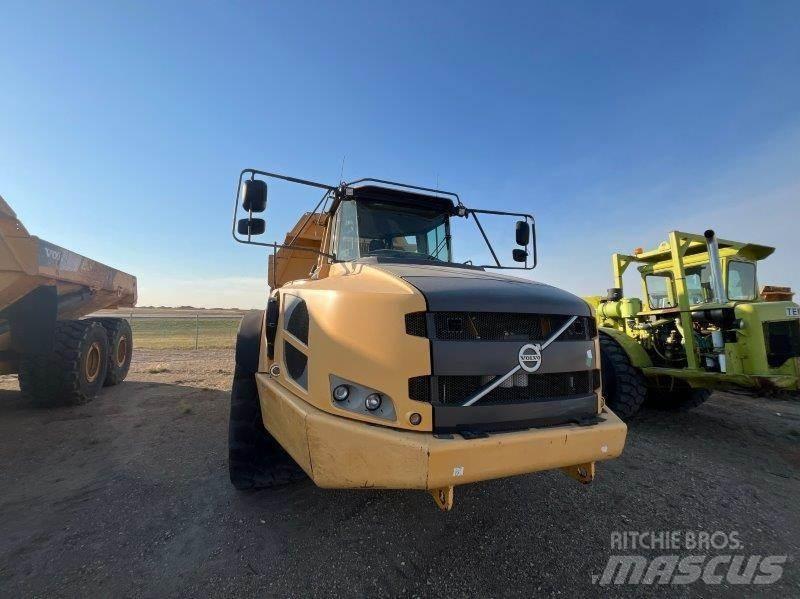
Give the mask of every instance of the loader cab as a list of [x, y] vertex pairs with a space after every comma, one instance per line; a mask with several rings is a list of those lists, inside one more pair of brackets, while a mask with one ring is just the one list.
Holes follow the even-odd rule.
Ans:
[[443, 198], [372, 186], [348, 189], [348, 194], [334, 202], [331, 208], [332, 217], [328, 252], [335, 255], [337, 261], [357, 261], [365, 259], [398, 262], [452, 262], [452, 249], [450, 231], [450, 217], [454, 207], [451, 201]]
[[[712, 274], [707, 254], [692, 259], [688, 258], [684, 267], [684, 282], [688, 305], [695, 307], [716, 303], [741, 302], [752, 302], [758, 299], [757, 269], [756, 262], [733, 255], [720, 257], [726, 298], [717, 298], [712, 283]], [[650, 310], [669, 310], [678, 306], [675, 282], [675, 268], [670, 264], [664, 267], [648, 265], [639, 267], [642, 277], [643, 294]]]

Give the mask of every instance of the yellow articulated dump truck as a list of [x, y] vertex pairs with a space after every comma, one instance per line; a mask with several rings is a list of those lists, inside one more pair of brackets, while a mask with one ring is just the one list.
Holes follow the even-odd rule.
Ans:
[[84, 403], [94, 397], [102, 387], [119, 383], [127, 376], [132, 354], [132, 336], [128, 321], [117, 318], [80, 318], [99, 309], [132, 306], [136, 304], [136, 279], [132, 276], [30, 235], [7, 203], [0, 196], [0, 374], [18, 374], [21, 392], [37, 403], [48, 406]]
[[[454, 193], [369, 178], [333, 186], [248, 168], [241, 173], [233, 219], [234, 239], [268, 248], [270, 295], [265, 311], [243, 319], [238, 335], [229, 427], [229, 462], [231, 482], [239, 489], [270, 487], [308, 475], [319, 487], [415, 489], [430, 491], [440, 509], [451, 509], [456, 485], [558, 468], [584, 484], [593, 481], [596, 462], [620, 456], [626, 438], [626, 425], [602, 403], [597, 330], [591, 308], [583, 299], [551, 286], [490, 271], [503, 268], [532, 269], [537, 262], [533, 216], [467, 208]], [[266, 209], [268, 181], [281, 180], [322, 190], [317, 207], [303, 215], [281, 244], [256, 241], [265, 230], [265, 221], [255, 216]], [[454, 261], [450, 224], [453, 219], [473, 220], [493, 260], [486, 266]], [[510, 266], [503, 266], [479, 219], [485, 214], [513, 217], [516, 243]]]

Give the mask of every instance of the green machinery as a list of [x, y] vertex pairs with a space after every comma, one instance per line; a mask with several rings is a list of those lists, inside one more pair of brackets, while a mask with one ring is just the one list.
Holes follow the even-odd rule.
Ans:
[[[758, 294], [756, 263], [774, 253], [774, 247], [718, 239], [710, 229], [701, 235], [672, 231], [667, 242], [650, 251], [636, 250], [633, 255], [616, 254], [612, 256], [615, 285], [606, 295], [584, 298], [594, 307], [600, 332], [604, 393], [607, 405], [619, 416], [627, 419], [637, 412], [645, 400], [678, 410], [690, 409], [705, 401], [713, 389], [741, 389], [760, 393], [786, 390], [796, 391], [800, 386], [800, 307], [791, 301], [791, 293], [784, 293], [779, 301], [767, 301]], [[623, 294], [623, 275], [631, 264], [637, 264], [641, 276], [643, 300]]]

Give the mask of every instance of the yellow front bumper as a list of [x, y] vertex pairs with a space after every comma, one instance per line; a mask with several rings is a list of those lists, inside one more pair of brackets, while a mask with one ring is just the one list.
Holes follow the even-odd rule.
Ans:
[[627, 426], [609, 410], [604, 410], [599, 424], [588, 426], [568, 425], [493, 434], [487, 437], [467, 440], [457, 435], [450, 439], [435, 438], [431, 433], [403, 431], [339, 417], [315, 408], [280, 385], [267, 374], [257, 374], [257, 378], [263, 419], [267, 429], [320, 487], [343, 488], [438, 489], [472, 482], [590, 463], [615, 458], [621, 454], [627, 433]]

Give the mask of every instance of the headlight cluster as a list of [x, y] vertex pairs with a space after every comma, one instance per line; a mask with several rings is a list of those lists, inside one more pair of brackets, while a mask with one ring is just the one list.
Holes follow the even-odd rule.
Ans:
[[387, 420], [396, 420], [396, 415], [392, 400], [385, 394], [378, 391], [341, 378], [331, 374], [330, 378], [331, 386], [331, 396], [333, 404], [340, 408]]

